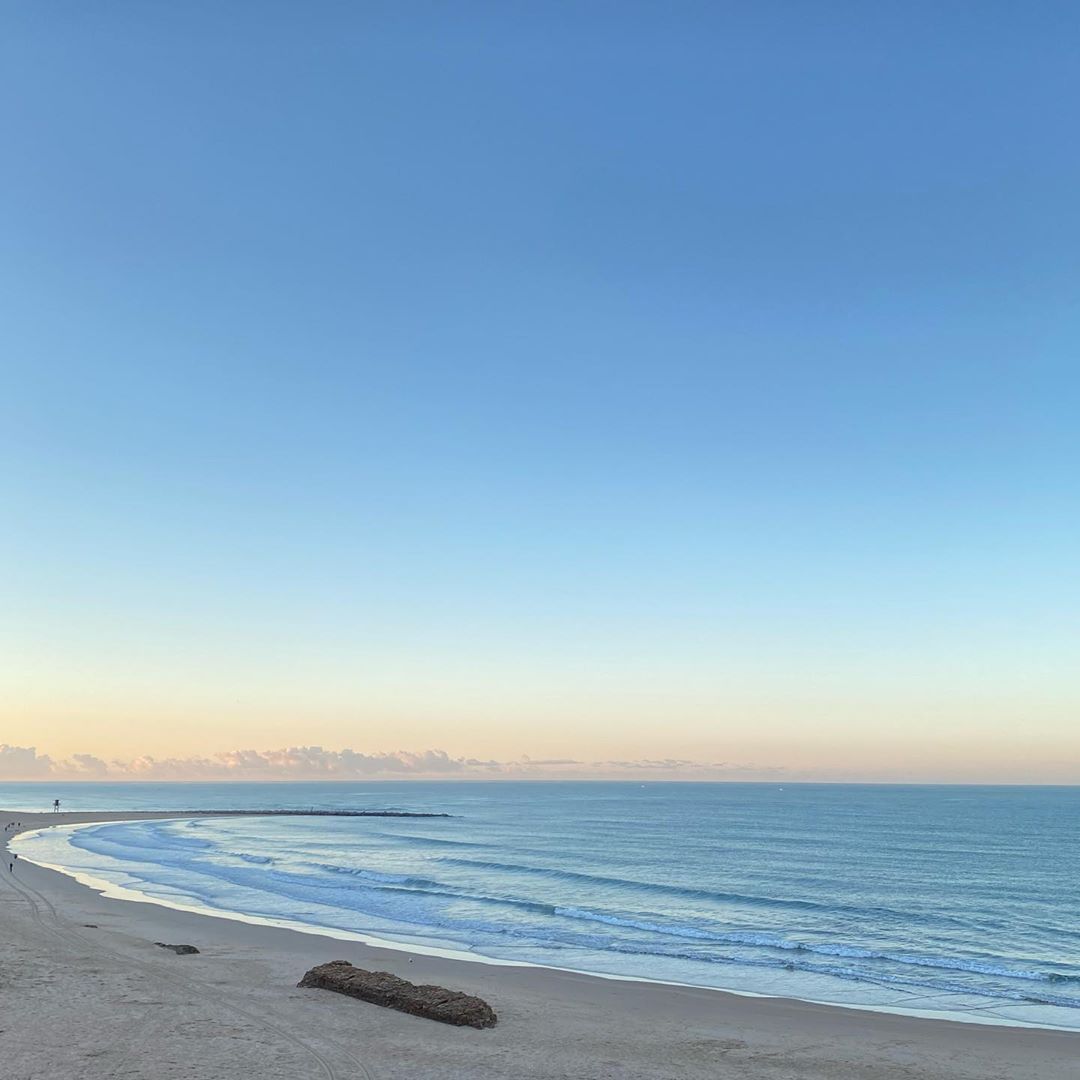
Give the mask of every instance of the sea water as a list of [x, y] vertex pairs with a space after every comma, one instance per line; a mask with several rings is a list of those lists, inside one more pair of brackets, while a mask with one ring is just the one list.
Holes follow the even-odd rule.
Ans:
[[25, 836], [14, 843], [19, 854], [157, 901], [372, 937], [410, 947], [586, 971], [961, 1018], [1080, 1028], [1080, 788], [663, 783], [413, 782], [394, 783], [92, 784], [0, 785], [0, 806], [41, 810], [60, 797], [66, 810], [333, 809], [445, 812], [448, 818], [248, 817], [99, 824]]

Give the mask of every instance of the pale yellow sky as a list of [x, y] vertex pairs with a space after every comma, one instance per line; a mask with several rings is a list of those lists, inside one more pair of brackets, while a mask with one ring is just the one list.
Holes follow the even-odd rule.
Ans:
[[[323, 690], [306, 701], [299, 689], [272, 678], [230, 698], [196, 682], [163, 698], [148, 686], [110, 685], [105, 679], [61, 693], [55, 688], [6, 698], [0, 717], [0, 743], [35, 747], [56, 760], [82, 752], [106, 759], [202, 757], [241, 749], [270, 750], [303, 744], [370, 753], [440, 749], [455, 757], [514, 762], [526, 755], [534, 759], [569, 758], [585, 763], [675, 758], [695, 763], [692, 774], [736, 778], [782, 769], [793, 778], [985, 782], [1077, 782], [1080, 778], [1080, 725], [1073, 723], [1074, 708], [1054, 702], [893, 694], [890, 701], [783, 693], [741, 696], [653, 690], [630, 685], [621, 692], [599, 687], [522, 695], [498, 685], [466, 689], [457, 684], [370, 685], [348, 697]], [[592, 772], [621, 774], [623, 767], [596, 766]], [[548, 773], [577, 775], [575, 767]]]
[[798, 648], [770, 654], [761, 642], [728, 635], [707, 649], [688, 637], [664, 654], [651, 652], [639, 641], [551, 643], [545, 651], [494, 639], [461, 643], [442, 636], [426, 650], [306, 639], [280, 632], [260, 637], [154, 623], [93, 634], [101, 619], [80, 614], [62, 634], [44, 632], [59, 623], [12, 622], [0, 660], [0, 744], [35, 748], [57, 762], [80, 753], [110, 760], [205, 757], [243, 749], [266, 751], [305, 744], [369, 754], [440, 749], [453, 757], [515, 762], [523, 757], [572, 759], [600, 775], [625, 769], [595, 762], [681, 759], [674, 775], [767, 776], [776, 768], [795, 778], [1078, 783], [1080, 779], [1080, 698], [1060, 655], [1033, 647], [1012, 650], [1001, 636], [973, 647], [961, 639], [866, 640], [803, 637]]

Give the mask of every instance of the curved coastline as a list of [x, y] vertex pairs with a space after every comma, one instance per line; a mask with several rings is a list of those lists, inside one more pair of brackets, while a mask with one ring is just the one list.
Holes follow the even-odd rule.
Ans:
[[[474, 956], [467, 962], [372, 945], [145, 903], [118, 903], [67, 875], [21, 860], [0, 876], [0, 954], [5, 955], [5, 981], [0, 987], [6, 1030], [5, 1060], [18, 1074], [57, 1080], [80, 1076], [185, 1076], [243, 1075], [410, 1080], [421, 1074], [456, 1080], [513, 1075], [523, 1080], [568, 1080], [609, 1074], [616, 1046], [625, 1080], [714, 1080], [719, 1074], [737, 1080], [789, 1077], [823, 1080], [856, 1073], [863, 1080], [990, 1080], [1005, 1075], [1074, 1080], [1080, 1032], [966, 1023], [772, 998], [523, 966], [496, 966]], [[500, 1022], [484, 1032], [447, 1027], [313, 990], [297, 989], [297, 980], [311, 966], [342, 958], [417, 982], [452, 987], [490, 1001]], [[79, 815], [3, 814], [0, 821], [22, 820], [20, 833], [60, 825], [171, 817], [176, 814], [90, 813]], [[194, 942], [200, 954], [179, 959], [155, 941]]]
[[[612, 982], [678, 988], [763, 1001], [786, 1002], [815, 1007], [947, 1023], [1077, 1034], [1080, 1027], [996, 1016], [986, 1012], [941, 1009], [933, 1010], [767, 993], [702, 983], [661, 979], [498, 957], [449, 945], [430, 945], [421, 940], [391, 937], [294, 920], [252, 914], [239, 910], [187, 903], [153, 895], [82, 871], [18, 853], [22, 860], [73, 881], [106, 900], [123, 901], [228, 922], [357, 944], [367, 948], [488, 967], [554, 972]], [[100, 825], [118, 825], [150, 820], [173, 821], [239, 816], [448, 817], [452, 815], [382, 811], [325, 811], [239, 810], [201, 811], [152, 811], [78, 814], [79, 821], [40, 822], [5, 838], [9, 849], [13, 841], [58, 830], [71, 832]]]

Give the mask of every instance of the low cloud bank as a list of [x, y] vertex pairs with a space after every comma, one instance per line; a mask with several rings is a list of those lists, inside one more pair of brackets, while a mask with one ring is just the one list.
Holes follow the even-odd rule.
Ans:
[[571, 778], [648, 776], [652, 778], [765, 779], [784, 773], [784, 769], [670, 758], [662, 759], [588, 761], [571, 758], [519, 759], [504, 761], [450, 756], [443, 750], [401, 751], [369, 754], [348, 749], [332, 750], [311, 746], [264, 751], [239, 750], [202, 757], [170, 758], [139, 757], [129, 760], [107, 760], [86, 753], [59, 759], [37, 752], [36, 748], [0, 744], [0, 780], [294, 780], [393, 778]]

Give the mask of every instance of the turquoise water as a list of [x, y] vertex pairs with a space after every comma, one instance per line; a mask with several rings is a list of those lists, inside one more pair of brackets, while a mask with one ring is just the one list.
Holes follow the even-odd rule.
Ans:
[[450, 812], [450, 819], [244, 818], [100, 825], [19, 839], [20, 854], [138, 891], [146, 897], [502, 959], [826, 1001], [983, 1019], [1080, 1027], [1080, 788], [715, 784], [370, 782], [366, 783], [0, 785], [0, 806], [44, 810], [59, 796], [65, 809], [387, 808]]

